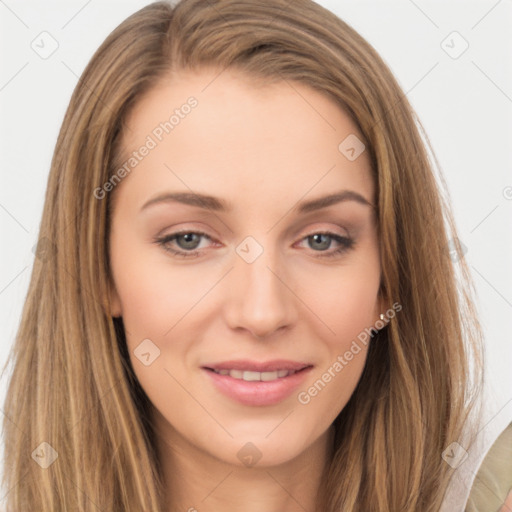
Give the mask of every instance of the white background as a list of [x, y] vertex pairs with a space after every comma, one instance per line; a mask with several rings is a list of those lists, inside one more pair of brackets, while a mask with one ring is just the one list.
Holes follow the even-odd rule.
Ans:
[[[512, 230], [512, 35], [512, 0], [450, 1], [403, 0], [389, 1], [324, 0], [317, 2], [334, 11], [372, 44], [390, 67], [422, 121], [447, 181], [461, 241], [468, 248], [466, 254], [476, 285], [481, 320], [485, 328], [487, 365], [485, 429], [481, 432], [488, 445], [512, 419]], [[106, 1], [91, 0], [31, 1], [0, 0], [0, 147], [0, 244], [0, 365], [4, 365], [16, 332], [34, 258], [32, 248], [36, 242], [50, 162], [60, 125], [71, 94], [87, 62], [104, 39], [122, 20], [149, 2], [132, 0]], [[446, 53], [440, 43], [455, 30], [469, 43], [468, 49], [455, 60]], [[48, 59], [42, 59], [30, 46], [46, 30], [58, 43], [58, 48]], [[0, 399], [3, 403], [9, 373], [0, 380]], [[458, 50], [463, 41], [451, 36], [446, 42]]]

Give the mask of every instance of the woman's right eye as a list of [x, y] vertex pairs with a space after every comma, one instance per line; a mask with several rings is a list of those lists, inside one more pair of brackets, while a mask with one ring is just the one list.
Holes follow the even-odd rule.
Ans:
[[[178, 257], [196, 257], [200, 255], [200, 252], [196, 250], [202, 237], [212, 240], [206, 233], [189, 231], [183, 231], [171, 234], [156, 239], [155, 242], [162, 246], [165, 250]], [[181, 247], [181, 250], [174, 249], [170, 243], [174, 243]]]

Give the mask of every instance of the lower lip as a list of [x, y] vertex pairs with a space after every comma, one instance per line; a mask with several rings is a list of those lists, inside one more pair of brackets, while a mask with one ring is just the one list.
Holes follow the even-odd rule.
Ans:
[[297, 372], [292, 375], [270, 381], [248, 381], [233, 378], [228, 375], [222, 375], [210, 370], [203, 368], [218, 390], [225, 395], [245, 405], [256, 406], [265, 406], [277, 404], [291, 395], [300, 385], [304, 380], [312, 367], [308, 367]]

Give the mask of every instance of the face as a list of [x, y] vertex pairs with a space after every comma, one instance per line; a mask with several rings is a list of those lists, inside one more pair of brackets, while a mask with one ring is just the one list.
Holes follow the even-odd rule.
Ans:
[[[379, 298], [380, 264], [373, 182], [366, 150], [359, 155], [339, 143], [359, 133], [349, 117], [329, 98], [299, 83], [281, 82], [259, 88], [235, 71], [204, 71], [170, 77], [143, 97], [129, 116], [124, 144], [129, 171], [116, 188], [110, 236], [112, 281], [111, 314], [123, 318], [131, 361], [138, 380], [154, 406], [154, 421], [158, 432], [174, 445], [186, 444], [229, 464], [247, 464], [247, 455], [262, 465], [274, 465], [293, 459], [324, 436], [353, 393], [364, 367], [368, 345], [358, 341], [386, 309]], [[335, 201], [318, 199], [340, 194]]]

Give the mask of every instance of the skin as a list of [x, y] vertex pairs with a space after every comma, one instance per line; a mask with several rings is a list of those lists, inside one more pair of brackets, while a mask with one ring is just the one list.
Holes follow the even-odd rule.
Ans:
[[[332, 452], [332, 423], [352, 395], [364, 367], [368, 347], [364, 347], [306, 406], [298, 402], [296, 392], [306, 390], [345, 352], [363, 329], [372, 326], [387, 308], [378, 294], [381, 272], [375, 210], [350, 199], [307, 214], [293, 213], [297, 203], [348, 189], [356, 191], [374, 205], [375, 192], [367, 151], [351, 162], [337, 149], [341, 141], [358, 130], [348, 116], [330, 99], [300, 83], [281, 82], [260, 87], [236, 71], [205, 70], [179, 73], [156, 86], [138, 102], [128, 119], [124, 145], [127, 154], [141, 146], [149, 133], [192, 95], [199, 103], [116, 187], [110, 239], [112, 279], [111, 315], [123, 317], [131, 360], [137, 378], [154, 406], [153, 415], [170, 511], [253, 511], [280, 512], [313, 511], [322, 474]], [[269, 406], [244, 406], [219, 392], [201, 368], [202, 364], [234, 359], [289, 359], [314, 365], [303, 385], [282, 402]], [[205, 193], [231, 202], [232, 212], [219, 212], [174, 202], [159, 203], [140, 210], [149, 199], [168, 191]], [[205, 232], [211, 238], [197, 237], [198, 257], [178, 258], [154, 241], [157, 236], [171, 234], [182, 229]], [[310, 240], [310, 236], [326, 230], [356, 240], [353, 247], [331, 258], [321, 257], [342, 245], [333, 239]], [[236, 253], [236, 248], [249, 235], [263, 247], [263, 253], [250, 264]], [[159, 348], [161, 354], [147, 367], [133, 353], [145, 338]], [[245, 465], [236, 453], [250, 441], [262, 458], [253, 466]], [[191, 242], [180, 238], [166, 244], [176, 250], [191, 251]]]
[[500, 512], [511, 512], [512, 510], [512, 489], [508, 494], [506, 499], [501, 509], [500, 508]]

